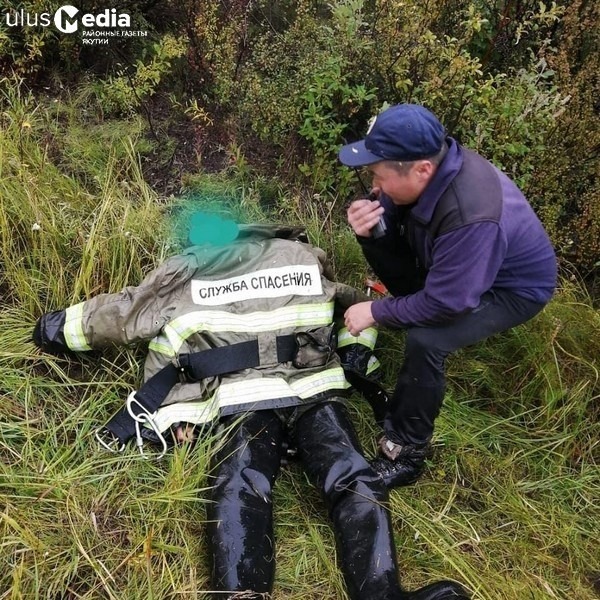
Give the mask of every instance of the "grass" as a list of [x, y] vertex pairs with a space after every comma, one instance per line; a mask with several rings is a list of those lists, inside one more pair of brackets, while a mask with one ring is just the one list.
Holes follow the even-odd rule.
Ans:
[[[142, 459], [133, 448], [118, 456], [99, 451], [93, 439], [95, 427], [109, 417], [139, 380], [143, 349], [112, 351], [76, 362], [41, 354], [29, 340], [35, 319], [45, 310], [54, 310], [101, 291], [112, 291], [135, 281], [173, 249], [163, 224], [166, 202], [155, 197], [141, 176], [135, 138], [125, 124], [113, 150], [104, 137], [115, 133], [114, 123], [97, 140], [109, 149], [98, 163], [101, 149], [72, 142], [85, 126], [61, 132], [56, 123], [72, 113], [44, 107], [13, 91], [4, 95], [0, 140], [0, 296], [0, 599], [191, 599], [207, 597], [208, 577], [204, 522], [208, 486], [207, 465], [216, 440], [204, 439], [196, 448], [179, 447], [160, 461]], [[391, 511], [403, 581], [409, 589], [439, 578], [454, 578], [469, 585], [477, 599], [547, 599], [592, 600], [600, 595], [600, 557], [596, 544], [600, 534], [599, 399], [600, 316], [575, 280], [565, 279], [555, 301], [534, 321], [455, 355], [448, 363], [449, 391], [436, 429], [435, 456], [419, 484], [391, 492]], [[282, 470], [275, 491], [277, 562], [275, 597], [296, 600], [344, 598], [343, 583], [335, 561], [334, 542], [324, 505], [296, 463]], [[342, 206], [299, 196], [290, 196], [276, 204], [280, 221], [306, 221], [313, 239], [336, 257], [334, 266], [343, 279], [360, 285], [364, 263], [348, 230], [340, 225]], [[190, 177], [197, 196], [224, 195], [239, 199], [239, 208], [257, 219], [261, 214], [261, 181], [241, 184], [233, 177]], [[372, 452], [377, 431], [362, 400], [353, 397], [349, 406], [367, 452]], [[389, 385], [402, 355], [402, 334], [384, 332], [380, 349]]]

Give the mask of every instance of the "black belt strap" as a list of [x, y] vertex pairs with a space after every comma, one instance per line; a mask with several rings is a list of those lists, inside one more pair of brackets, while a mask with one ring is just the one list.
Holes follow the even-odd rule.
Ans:
[[[135, 394], [135, 400], [141, 407], [132, 404], [131, 409], [137, 416], [146, 411], [151, 414], [159, 408], [174, 386], [182, 381], [198, 381], [202, 379], [231, 373], [260, 365], [259, 346], [258, 339], [212, 349], [190, 354], [183, 354], [178, 357], [179, 366], [169, 364], [145, 382]], [[124, 445], [136, 433], [135, 422], [126, 405], [118, 411], [104, 427]], [[276, 337], [277, 363], [289, 362], [294, 358], [296, 351], [295, 334]]]

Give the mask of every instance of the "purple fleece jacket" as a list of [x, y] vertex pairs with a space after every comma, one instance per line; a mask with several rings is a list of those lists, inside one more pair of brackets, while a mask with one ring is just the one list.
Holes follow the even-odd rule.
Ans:
[[[413, 294], [373, 301], [371, 314], [378, 323], [393, 327], [428, 325], [446, 322], [477, 307], [483, 294], [493, 288], [509, 289], [519, 296], [543, 305], [550, 299], [556, 286], [557, 268], [555, 253], [543, 226], [522, 193], [510, 179], [496, 168], [485, 170], [498, 179], [492, 183], [499, 192], [494, 200], [462, 178], [456, 179], [469, 155], [475, 157], [470, 164], [481, 164], [482, 158], [462, 148], [453, 138], [448, 138], [449, 151], [428, 186], [409, 212], [408, 221], [413, 221], [411, 247], [421, 263], [428, 271], [423, 289]], [[457, 197], [458, 214], [462, 211], [463, 198], [466, 209], [459, 226], [433, 238], [427, 228], [443, 195], [461, 190]], [[396, 208], [387, 197], [381, 199], [386, 209], [386, 220], [393, 221]], [[487, 217], [486, 206], [493, 202], [500, 203], [499, 218]]]

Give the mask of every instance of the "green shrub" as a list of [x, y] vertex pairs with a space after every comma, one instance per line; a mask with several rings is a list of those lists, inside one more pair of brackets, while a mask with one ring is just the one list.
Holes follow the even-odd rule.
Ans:
[[147, 55], [135, 61], [133, 69], [127, 68], [119, 70], [116, 75], [110, 75], [106, 80], [94, 79], [88, 84], [102, 111], [108, 115], [131, 115], [137, 113], [142, 103], [150, 98], [155, 92], [163, 79], [170, 74], [173, 61], [183, 55], [186, 49], [185, 40], [166, 34], [159, 41], [152, 44]]
[[600, 272], [600, 161], [598, 157], [600, 146], [600, 119], [598, 115], [598, 99], [600, 95], [600, 38], [597, 33], [600, 22], [600, 7], [598, 3], [577, 0], [569, 4], [555, 36], [556, 52], [548, 57], [548, 61], [555, 73], [555, 83], [570, 100], [545, 138], [545, 151], [540, 157], [530, 184], [530, 193], [555, 244], [563, 257], [572, 262], [585, 273]]
[[298, 96], [303, 104], [301, 112], [302, 123], [297, 133], [308, 142], [312, 159], [299, 165], [299, 169], [306, 177], [312, 188], [318, 192], [332, 190], [342, 194], [348, 189], [351, 174], [346, 171], [338, 172], [336, 151], [353, 114], [375, 97], [374, 93], [361, 84], [351, 85], [346, 75], [342, 73], [342, 66], [337, 58], [330, 58], [318, 67], [312, 75], [312, 84]]
[[9, 12], [14, 22], [14, 14], [23, 10], [25, 14], [30, 13], [33, 20], [33, 14], [46, 13], [52, 14], [64, 3], [59, 0], [52, 0], [42, 3], [37, 0], [26, 0], [22, 2], [8, 0], [3, 3], [1, 16], [3, 20], [0, 32], [0, 78], [14, 74], [21, 77], [25, 77], [30, 81], [35, 80], [38, 75], [42, 74], [45, 67], [53, 63], [60, 63], [66, 72], [73, 68], [73, 53], [78, 41], [72, 36], [64, 36], [60, 38], [53, 27], [32, 27], [20, 25], [9, 27], [5, 21], [5, 15]]
[[[243, 67], [241, 79], [243, 93], [238, 106], [238, 116], [264, 141], [279, 146], [288, 158], [291, 151], [295, 154], [289, 160], [295, 160], [307, 182], [317, 193], [336, 187], [344, 193], [348, 190], [349, 175], [336, 168], [336, 150], [343, 140], [348, 126], [357, 113], [370, 114], [375, 94], [354, 69], [353, 57], [371, 43], [357, 34], [362, 24], [362, 1], [343, 1], [329, 4], [331, 18], [326, 18], [309, 2], [298, 2], [287, 28], [282, 31], [267, 30], [257, 35], [250, 57]], [[299, 157], [306, 158], [298, 164]]]

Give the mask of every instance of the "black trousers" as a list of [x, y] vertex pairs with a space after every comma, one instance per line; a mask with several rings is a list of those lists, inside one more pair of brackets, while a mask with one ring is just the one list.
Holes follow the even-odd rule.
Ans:
[[[209, 523], [209, 548], [212, 559], [212, 589], [227, 592], [250, 590], [256, 599], [272, 590], [275, 569], [272, 509], [272, 490], [284, 451], [282, 443], [287, 435], [298, 448], [299, 457], [310, 480], [321, 492], [326, 502], [335, 533], [339, 564], [343, 573], [349, 596], [353, 600], [394, 600], [402, 597], [390, 520], [386, 506], [387, 498], [386, 488], [362, 455], [354, 430], [342, 403], [331, 401], [318, 404], [302, 412], [291, 428], [275, 411], [267, 410], [226, 418], [222, 424], [225, 441], [214, 457], [213, 466], [214, 485], [208, 511]], [[214, 598], [228, 597], [222, 593]]]
[[425, 327], [409, 327], [406, 333], [405, 360], [399, 372], [396, 386], [384, 425], [387, 437], [396, 442], [424, 443], [432, 437], [435, 420], [439, 413], [445, 395], [445, 359], [453, 351], [471, 345], [492, 335], [528, 321], [542, 309], [544, 305], [527, 300], [509, 291], [501, 289], [493, 289], [483, 295], [480, 304], [475, 310], [444, 325]]

